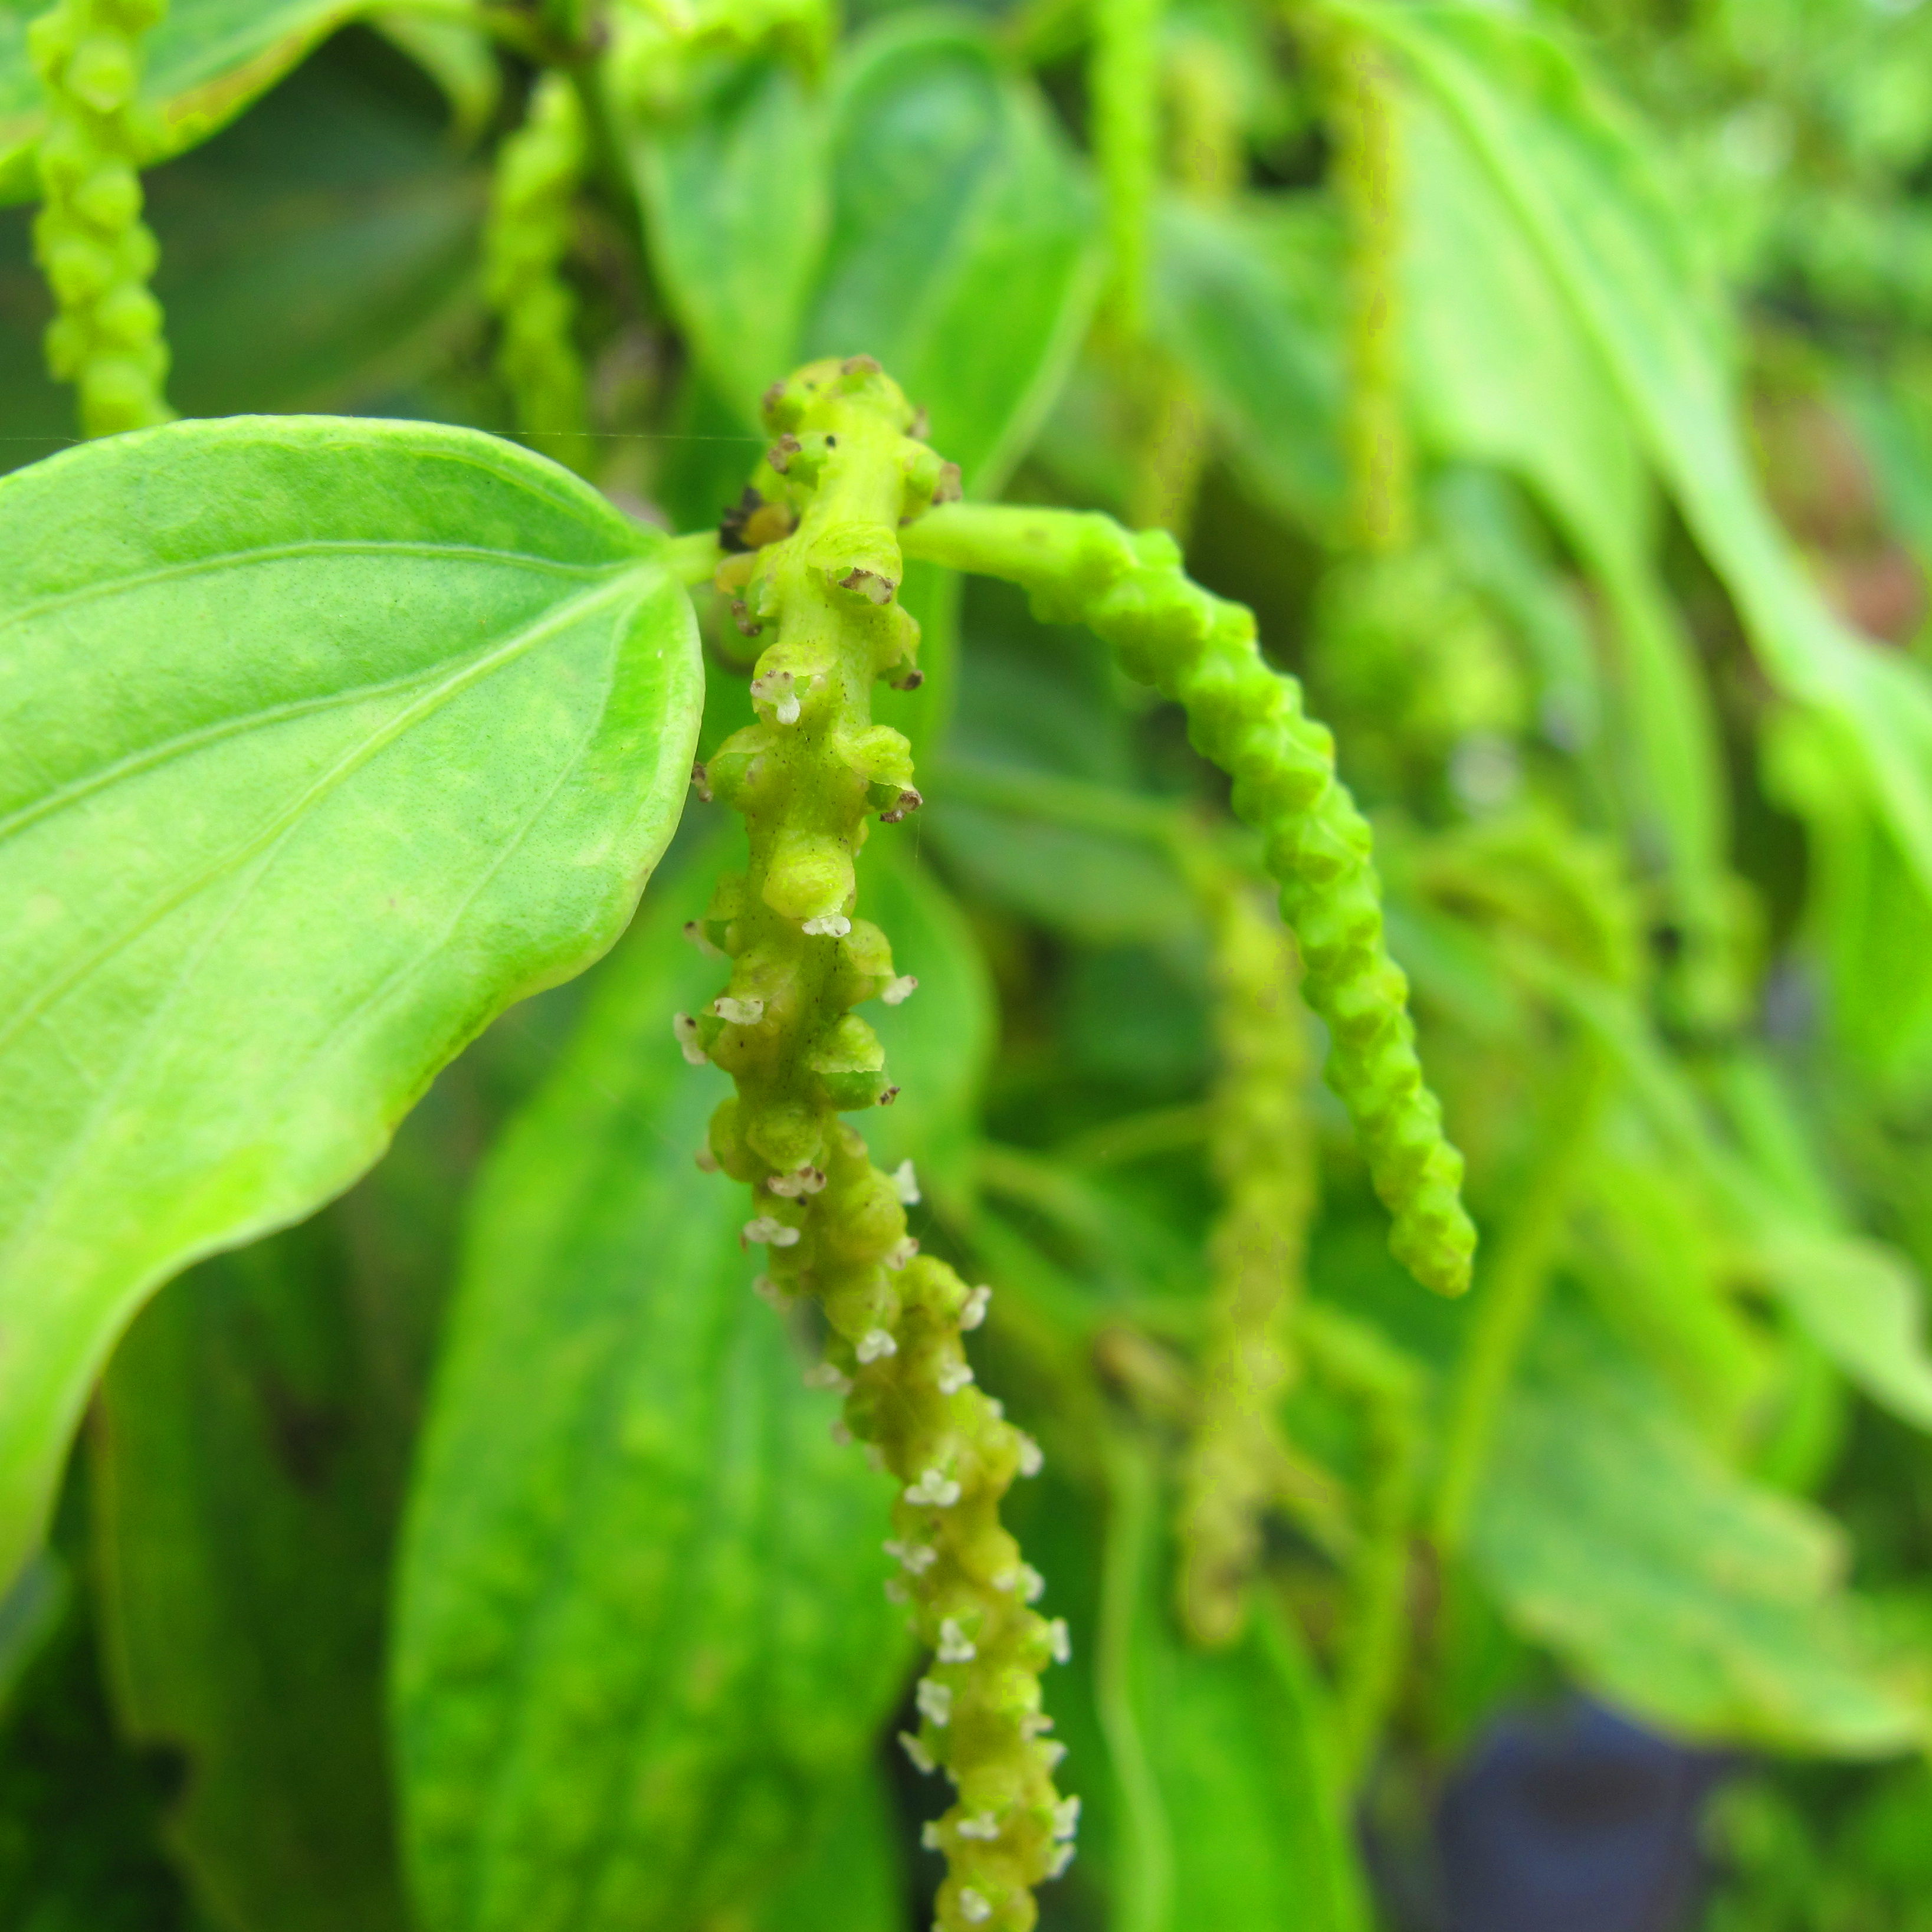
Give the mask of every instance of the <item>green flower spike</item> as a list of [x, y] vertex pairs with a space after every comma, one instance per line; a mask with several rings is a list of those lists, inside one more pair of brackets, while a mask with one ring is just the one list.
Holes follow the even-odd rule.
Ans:
[[164, 0], [62, 0], [29, 27], [28, 49], [46, 95], [49, 124], [36, 152], [44, 201], [33, 230], [36, 256], [56, 298], [58, 312], [45, 337], [50, 373], [76, 386], [82, 433], [94, 437], [172, 420], [163, 390], [169, 365], [160, 307], [146, 285], [158, 258], [154, 238], [142, 220], [142, 194], [136, 162], [143, 148], [144, 114], [138, 103], [143, 37], [165, 13]]
[[1232, 1642], [1244, 1623], [1246, 1587], [1260, 1558], [1262, 1514], [1278, 1488], [1282, 1448], [1275, 1413], [1290, 1373], [1288, 1330], [1313, 1204], [1315, 1149], [1304, 1094], [1308, 1057], [1298, 964], [1287, 935], [1244, 880], [1218, 866], [1200, 883], [1212, 929], [1215, 1033], [1220, 1065], [1212, 1102], [1211, 1160], [1223, 1203], [1210, 1242], [1214, 1295], [1212, 1324], [1202, 1364], [1200, 1414], [1182, 1468], [1178, 1608], [1190, 1636], [1203, 1645]]
[[1468, 1286], [1476, 1236], [1460, 1198], [1462, 1160], [1443, 1136], [1439, 1105], [1424, 1084], [1406, 1004], [1407, 982], [1387, 952], [1370, 828], [1334, 772], [1331, 734], [1306, 715], [1298, 684], [1269, 667], [1259, 652], [1252, 613], [1204, 590], [1186, 578], [1174, 539], [1160, 530], [1132, 533], [1100, 514], [1025, 507], [955, 504], [908, 530], [908, 554], [1021, 584], [1043, 621], [1086, 623], [1112, 646], [1126, 671], [1183, 706], [1194, 746], [1232, 777], [1234, 811], [1264, 837], [1266, 868], [1281, 887], [1282, 910], [1300, 944], [1306, 997], [1332, 1036], [1326, 1077], [1349, 1112], [1380, 1196], [1393, 1216], [1392, 1250], [1423, 1284], [1447, 1294]]
[[918, 1767], [946, 1771], [958, 1801], [927, 1835], [950, 1862], [938, 1902], [940, 1932], [1024, 1932], [1036, 1922], [1032, 1888], [1070, 1858], [1077, 1800], [1060, 1798], [1051, 1779], [1062, 1748], [1045, 1738], [1039, 1676], [1067, 1648], [1064, 1625], [1030, 1609], [1043, 1586], [998, 1520], [998, 1502], [1015, 1477], [1038, 1468], [1039, 1450], [974, 1384], [961, 1335], [982, 1320], [990, 1293], [918, 1252], [904, 1216], [916, 1182], [880, 1172], [841, 1112], [891, 1100], [880, 1045], [854, 1006], [907, 996], [882, 932], [855, 916], [854, 861], [872, 812], [895, 821], [918, 806], [907, 740], [869, 717], [874, 680], [913, 683], [918, 626], [899, 604], [899, 526], [957, 489], [957, 472], [908, 434], [914, 412], [869, 357], [812, 364], [769, 392], [765, 412], [778, 441], [732, 533], [763, 546], [726, 559], [716, 578], [744, 628], [769, 638], [751, 685], [759, 721], [726, 740], [701, 775], [716, 796], [744, 814], [750, 835], [748, 868], [722, 884], [698, 935], [731, 957], [730, 984], [706, 1013], [676, 1020], [688, 1054], [724, 1067], [737, 1089], [714, 1117], [706, 1156], [754, 1191], [745, 1238], [769, 1250], [758, 1291], [780, 1306], [808, 1295], [823, 1312], [830, 1336], [813, 1380], [845, 1393], [843, 1424], [899, 1485], [892, 1552], [904, 1574], [892, 1584], [935, 1659], [916, 1687], [920, 1729], [902, 1741]]
[[502, 326], [496, 363], [512, 400], [518, 428], [526, 441], [555, 459], [580, 469], [584, 466], [585, 380], [574, 337], [577, 298], [559, 270], [570, 248], [574, 200], [585, 165], [586, 134], [582, 106], [571, 78], [555, 69], [541, 74], [532, 90], [526, 121], [500, 149], [486, 240], [485, 293]]

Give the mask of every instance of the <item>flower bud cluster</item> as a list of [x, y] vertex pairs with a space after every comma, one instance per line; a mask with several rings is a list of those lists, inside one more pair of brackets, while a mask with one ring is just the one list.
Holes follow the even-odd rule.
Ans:
[[28, 50], [46, 95], [49, 122], [36, 152], [43, 201], [33, 231], [36, 256], [55, 296], [57, 311], [44, 343], [50, 372], [77, 386], [82, 433], [98, 436], [172, 420], [163, 391], [169, 364], [160, 306], [147, 285], [158, 257], [154, 238], [141, 219], [143, 198], [136, 164], [156, 143], [140, 98], [142, 38], [162, 17], [165, 0], [61, 0], [28, 28]]
[[956, 473], [908, 432], [914, 412], [866, 357], [812, 364], [766, 396], [766, 416], [777, 440], [739, 530], [755, 530], [764, 541], [727, 556], [717, 578], [747, 628], [768, 639], [751, 685], [758, 722], [731, 736], [706, 764], [705, 783], [746, 819], [750, 862], [722, 882], [692, 937], [730, 958], [730, 983], [705, 1013], [677, 1017], [680, 1042], [730, 1073], [736, 1089], [713, 1117], [704, 1159], [754, 1190], [744, 1239], [767, 1250], [757, 1292], [779, 1307], [811, 1297], [829, 1328], [827, 1354], [809, 1379], [846, 1397], [841, 1424], [897, 1483], [891, 1585], [934, 1658], [916, 1690], [920, 1725], [903, 1741], [915, 1764], [950, 1774], [958, 1800], [928, 1835], [950, 1862], [938, 1902], [940, 1932], [1026, 1932], [1037, 1916], [1032, 1888], [1070, 1858], [1076, 1808], [1052, 1783], [1060, 1752], [1041, 1709], [1040, 1673], [1066, 1652], [1066, 1628], [1031, 1608], [1043, 1586], [998, 1520], [999, 1501], [1014, 1478], [1038, 1470], [1040, 1450], [976, 1385], [961, 1337], [983, 1318], [990, 1293], [918, 1250], [905, 1216], [919, 1190], [910, 1165], [886, 1174], [840, 1113], [892, 1100], [880, 1042], [854, 1006], [912, 994], [878, 928], [856, 916], [854, 862], [873, 814], [894, 820], [917, 805], [907, 741], [869, 717], [874, 681], [908, 682], [915, 669], [918, 627], [899, 604], [899, 528], [956, 490]]
[[1214, 1291], [1212, 1324], [1201, 1366], [1199, 1411], [1181, 1475], [1180, 1612], [1190, 1635], [1202, 1644], [1231, 1642], [1244, 1621], [1246, 1591], [1260, 1556], [1263, 1511], [1276, 1485], [1281, 1445], [1275, 1414], [1290, 1373], [1288, 1329], [1313, 1204], [1315, 1150], [1305, 1092], [1308, 1069], [1305, 1012], [1296, 991], [1299, 968], [1288, 937], [1244, 880], [1218, 866], [1202, 882], [1213, 936], [1214, 1022], [1220, 1066], [1212, 1102], [1211, 1161], [1222, 1200], [1210, 1244]]
[[1086, 623], [1110, 644], [1127, 673], [1182, 706], [1195, 748], [1231, 777], [1234, 812], [1263, 836], [1265, 868], [1280, 886], [1282, 908], [1300, 944], [1307, 1001], [1328, 1026], [1332, 1045], [1325, 1077], [1349, 1112], [1378, 1192], [1392, 1216], [1391, 1250], [1421, 1282], [1446, 1294], [1462, 1292], [1470, 1277], [1476, 1234], [1460, 1200], [1462, 1159], [1444, 1136], [1439, 1104], [1424, 1082], [1407, 1004], [1407, 980], [1388, 955], [1370, 826], [1336, 775], [1331, 734], [1305, 713], [1300, 685], [1270, 668], [1260, 653], [1252, 612], [1200, 589], [1185, 576], [1178, 545], [1162, 531], [1130, 532], [1104, 515], [1062, 510], [960, 504], [924, 520], [908, 540], [920, 556], [1021, 583], [1044, 621]]
[[517, 424], [525, 440], [561, 461], [583, 465], [585, 379], [574, 335], [578, 298], [560, 270], [572, 244], [574, 200], [585, 166], [586, 136], [583, 108], [573, 81], [559, 70], [540, 74], [532, 91], [526, 122], [500, 148], [485, 244], [484, 295], [501, 327], [496, 364], [512, 400]]

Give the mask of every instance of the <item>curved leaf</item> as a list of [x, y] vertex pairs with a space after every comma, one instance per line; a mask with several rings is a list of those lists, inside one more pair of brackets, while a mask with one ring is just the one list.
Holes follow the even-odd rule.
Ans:
[[702, 864], [659, 897], [600, 988], [567, 1062], [512, 1129], [483, 1174], [406, 1531], [395, 1692], [412, 1875], [426, 1932], [668, 1932], [734, 1919], [806, 1847], [848, 1787], [896, 1689], [905, 1648], [883, 1593], [890, 1489], [828, 1432], [836, 1405], [800, 1383], [806, 1357], [748, 1288], [758, 1264], [741, 1243], [743, 1191], [692, 1161], [724, 1082], [683, 1064], [669, 1020], [716, 993], [719, 968], [686, 944], [680, 926], [706, 903], [712, 867]]
[[[206, 140], [293, 68], [320, 42], [367, 8], [372, 0], [172, 0], [161, 22], [147, 38], [142, 98], [159, 128], [159, 141], [143, 160], [150, 164], [184, 152]], [[45, 8], [38, 0], [0, 0], [0, 202], [32, 199], [38, 193], [32, 152], [45, 122], [40, 86], [26, 50], [26, 26]]]
[[1765, 672], [1779, 692], [1827, 718], [1924, 889], [1932, 895], [1932, 682], [1921, 665], [1854, 635], [1832, 615], [1800, 568], [1753, 478], [1736, 417], [1724, 352], [1681, 219], [1640, 147], [1557, 45], [1536, 32], [1483, 8], [1424, 4], [1402, 8], [1349, 7], [1349, 16], [1402, 51], [1412, 70], [1451, 115], [1574, 312], [1706, 554], [1732, 596]]
[[760, 425], [760, 399], [768, 386], [792, 367], [801, 316], [820, 260], [830, 214], [827, 144], [823, 106], [812, 88], [788, 63], [760, 56], [730, 64], [716, 75], [702, 96], [671, 121], [638, 123], [625, 128], [625, 151], [646, 213], [645, 238], [668, 300], [706, 374], [746, 423]]
[[1694, 1736], [1855, 1756], [1904, 1750], [1923, 1741], [1928, 1720], [1922, 1694], [1885, 1665], [1862, 1639], [1856, 1604], [1838, 1588], [1843, 1554], [1829, 1520], [1807, 1506], [1751, 1485], [1722, 1466], [1656, 1382], [1594, 1324], [1563, 1316], [1546, 1321], [1503, 1416], [1490, 1474], [1476, 1504], [1471, 1553], [1515, 1623], [1558, 1652], [1582, 1678], [1651, 1721]]
[[689, 604], [661, 566], [662, 544], [554, 466], [476, 433], [421, 425], [247, 418], [179, 424], [85, 446], [0, 481], [0, 1082], [15, 1098], [0, 1155], [0, 1574], [10, 1574], [38, 1534], [62, 1453], [95, 1371], [145, 1294], [188, 1262], [298, 1217], [365, 1168], [436, 1070], [508, 1002], [580, 970], [619, 932], [682, 807], [702, 677]]
[[1064, 377], [1090, 310], [1097, 270], [1091, 197], [1036, 91], [1004, 70], [986, 35], [952, 18], [913, 16], [887, 22], [853, 46], [837, 103], [833, 138], [833, 219], [823, 279], [803, 333], [806, 355], [873, 354], [929, 413], [932, 445], [961, 466], [969, 489], [990, 493], [1020, 455]]

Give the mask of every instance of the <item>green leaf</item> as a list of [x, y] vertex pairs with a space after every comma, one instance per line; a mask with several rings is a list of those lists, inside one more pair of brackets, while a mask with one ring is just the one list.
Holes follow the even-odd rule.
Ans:
[[821, 256], [831, 206], [825, 112], [815, 91], [788, 62], [760, 56], [725, 64], [711, 74], [707, 87], [673, 119], [636, 121], [622, 129], [624, 148], [645, 215], [645, 238], [664, 294], [705, 374], [747, 424], [759, 427], [762, 394], [792, 367], [802, 315]]
[[[154, 117], [160, 139], [143, 159], [148, 164], [180, 154], [208, 138], [298, 63], [316, 45], [367, 8], [370, 0], [172, 0], [160, 24], [146, 39], [142, 101]], [[32, 151], [45, 122], [40, 87], [26, 50], [26, 26], [45, 8], [41, 0], [0, 0], [0, 202], [32, 199], [38, 193]]]
[[1786, 544], [1754, 480], [1738, 428], [1724, 350], [1681, 216], [1637, 140], [1593, 91], [1573, 61], [1540, 33], [1485, 10], [1442, 5], [1348, 9], [1350, 17], [1396, 46], [1456, 123], [1568, 304], [1700, 543], [1735, 601], [1763, 669], [1777, 691], [1827, 718], [1925, 890], [1932, 895], [1932, 682], [1920, 665], [1852, 634], [1829, 613]]
[[415, 13], [405, 5], [380, 9], [369, 15], [369, 26], [416, 63], [436, 84], [448, 103], [456, 133], [465, 140], [476, 140], [488, 129], [502, 97], [502, 71], [490, 38], [479, 28], [462, 21]]
[[386, 1350], [349, 1294], [337, 1228], [314, 1222], [193, 1270], [142, 1312], [109, 1365], [88, 1434], [100, 1601], [117, 1712], [123, 1732], [140, 1744], [179, 1752], [183, 1797], [166, 1822], [168, 1840], [215, 1919], [237, 1932], [399, 1932], [406, 1920], [395, 1860], [383, 1730], [381, 1668], [388, 1550], [407, 1439], [384, 1383]]
[[412, 1875], [426, 1932], [670, 1932], [740, 1913], [811, 1841], [854, 1774], [898, 1684], [905, 1646], [884, 1594], [888, 1489], [830, 1437], [833, 1401], [801, 1385], [806, 1356], [749, 1288], [757, 1265], [740, 1240], [747, 1197], [692, 1160], [723, 1082], [683, 1064], [669, 1022], [717, 991], [719, 970], [686, 944], [680, 927], [706, 903], [713, 866], [700, 862], [658, 896], [603, 981], [568, 1060], [500, 1144], [483, 1177], [412, 1507], [403, 1573], [395, 1698]]
[[404, 1921], [384, 1726], [384, 1660], [391, 1555], [416, 1424], [476, 1145], [550, 1053], [573, 987], [508, 1013], [440, 1077], [370, 1175], [308, 1223], [192, 1270], [139, 1317], [109, 1364], [88, 1434], [94, 1587], [122, 1735], [166, 1752], [182, 1772], [165, 1836], [214, 1922], [248, 1932], [399, 1926]]
[[868, 1116], [865, 1130], [875, 1162], [889, 1168], [911, 1158], [926, 1196], [955, 1216], [967, 1210], [972, 1197], [980, 1094], [994, 1045], [997, 1017], [991, 976], [964, 914], [952, 896], [908, 847], [907, 836], [875, 831], [866, 848], [860, 883], [861, 910], [888, 935], [897, 972], [917, 978], [918, 990], [905, 1003], [868, 1013], [885, 1049], [887, 1072], [901, 1093], [892, 1106]]
[[1338, 317], [1329, 294], [1340, 274], [1340, 251], [1319, 221], [1303, 210], [1256, 202], [1224, 211], [1173, 196], [1162, 206], [1156, 228], [1157, 266], [1152, 283], [1154, 329], [1198, 385], [1236, 464], [1259, 497], [1294, 520], [1317, 530], [1331, 530], [1340, 515], [1343, 490]]
[[854, 44], [845, 56], [833, 131], [833, 218], [823, 280], [803, 333], [807, 355], [873, 354], [929, 414], [932, 445], [961, 466], [969, 490], [991, 494], [1021, 455], [1064, 379], [1090, 314], [1098, 274], [1091, 198], [1036, 90], [1005, 70], [985, 34], [950, 16], [914, 14], [883, 24]]
[[1727, 818], [1714, 715], [1691, 644], [1658, 579], [1653, 558], [1656, 503], [1642, 454], [1596, 350], [1550, 270], [1455, 123], [1427, 96], [1406, 96], [1403, 122], [1406, 309], [1414, 397], [1430, 440], [1444, 452], [1511, 470], [1528, 486], [1603, 593], [1617, 633], [1611, 668], [1621, 700], [1620, 740], [1628, 768], [1619, 775], [1626, 819], [1641, 851], [1663, 856], [1672, 868], [1673, 911], [1687, 925], [1720, 902]]
[[829, 1823], [806, 1862], [770, 1891], [750, 1918], [754, 1932], [905, 1932], [904, 1876], [899, 1845], [899, 1820], [891, 1786], [876, 1765], [868, 1765], [841, 1795]]
[[1840, 1586], [1844, 1556], [1835, 1527], [1810, 1507], [1753, 1486], [1724, 1466], [1658, 1383], [1595, 1324], [1558, 1310], [1542, 1326], [1502, 1419], [1490, 1475], [1476, 1504], [1472, 1556], [1516, 1627], [1556, 1651], [1582, 1681], [1649, 1721], [1696, 1738], [1851, 1756], [1888, 1754], [1923, 1742], [1928, 1720], [1922, 1694], [1878, 1656], [1861, 1630], [1859, 1606]]
[[1243, 1636], [1225, 1650], [1192, 1649], [1174, 1632], [1168, 1540], [1157, 1534], [1159, 1488], [1143, 1452], [1123, 1447], [1112, 1457], [1112, 1505], [1096, 1672], [1100, 1719], [1112, 1762], [1117, 1815], [1108, 1836], [1114, 1923], [1124, 1932], [1176, 1932], [1199, 1925], [1222, 1932], [1275, 1932], [1289, 1924], [1305, 1932], [1366, 1932], [1366, 1904], [1334, 1790], [1328, 1711], [1312, 1669], [1287, 1621], [1264, 1595], [1255, 1604]]
[[230, 418], [104, 440], [0, 480], [0, 737], [14, 748], [0, 787], [0, 1081], [14, 1100], [0, 1160], [0, 1574], [10, 1576], [38, 1536], [62, 1452], [96, 1371], [146, 1294], [189, 1262], [299, 1217], [367, 1168], [435, 1070], [506, 1004], [580, 970], [620, 932], [682, 806], [701, 675], [689, 604], [662, 567], [662, 543], [550, 464], [468, 430], [316, 418]]
[[[162, 248], [154, 286], [167, 312], [173, 398], [190, 415], [216, 416], [262, 410], [352, 409], [386, 396], [447, 353], [450, 338], [473, 314], [474, 259], [483, 197], [478, 172], [452, 152], [434, 110], [422, 112], [332, 48], [325, 50], [210, 144], [148, 178], [148, 214]], [[74, 438], [73, 392], [45, 374], [41, 338], [52, 305], [32, 256], [28, 211], [0, 211], [0, 413], [6, 418], [0, 468], [10, 468], [63, 447]]]

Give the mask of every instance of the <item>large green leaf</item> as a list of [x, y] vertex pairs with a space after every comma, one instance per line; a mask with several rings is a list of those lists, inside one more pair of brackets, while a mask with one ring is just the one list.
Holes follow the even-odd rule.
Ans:
[[1752, 1486], [1724, 1466], [1658, 1382], [1595, 1324], [1559, 1310], [1544, 1324], [1502, 1418], [1490, 1473], [1475, 1507], [1472, 1556], [1516, 1625], [1556, 1651], [1582, 1680], [1652, 1722], [1694, 1737], [1850, 1756], [1900, 1751], [1923, 1742], [1928, 1724], [1922, 1688], [1905, 1682], [1862, 1640], [1858, 1605], [1839, 1587], [1844, 1554], [1833, 1526], [1810, 1508]]
[[702, 676], [688, 602], [662, 566], [662, 544], [551, 465], [471, 431], [317, 418], [230, 418], [108, 439], [0, 481], [0, 1078], [10, 1101], [0, 1142], [0, 1574], [10, 1575], [36, 1538], [64, 1446], [97, 1369], [146, 1294], [188, 1262], [300, 1216], [366, 1168], [436, 1069], [508, 1001], [581, 969], [620, 932], [682, 808]]
[[476, 1144], [544, 1060], [577, 990], [573, 987], [508, 1013], [440, 1077], [370, 1176], [310, 1222], [191, 1270], [142, 1312], [110, 1362], [88, 1435], [95, 1595], [122, 1735], [169, 1754], [182, 1774], [166, 1836], [213, 1922], [244, 1932], [349, 1931], [404, 1923], [382, 1714], [390, 1556], [423, 1386]]
[[1404, 118], [1407, 316], [1414, 396], [1431, 441], [1448, 453], [1511, 469], [1528, 484], [1601, 590], [1617, 629], [1614, 670], [1628, 769], [1620, 775], [1628, 822], [1642, 851], [1664, 857], [1673, 874], [1673, 908], [1682, 923], [1718, 904], [1726, 830], [1721, 765], [1712, 707], [1688, 639], [1658, 580], [1652, 559], [1655, 504], [1642, 454], [1600, 358], [1538, 250], [1454, 123], [1427, 96], [1410, 99]]
[[700, 96], [669, 120], [636, 119], [624, 128], [624, 147], [646, 215], [645, 237], [667, 298], [705, 374], [747, 424], [758, 427], [763, 392], [791, 368], [802, 314], [819, 262], [830, 214], [829, 162], [824, 108], [816, 92], [788, 62], [761, 56], [729, 64], [712, 75]]
[[693, 1163], [722, 1081], [683, 1064], [669, 1018], [704, 1004], [722, 982], [680, 930], [706, 900], [711, 866], [700, 864], [660, 896], [601, 987], [566, 1063], [513, 1128], [484, 1173], [412, 1507], [404, 1564], [395, 1694], [412, 1874], [426, 1932], [650, 1932], [728, 1920], [802, 1855], [860, 1763], [897, 1687], [905, 1648], [883, 1592], [889, 1490], [828, 1432], [836, 1405], [800, 1383], [807, 1355], [749, 1288], [758, 1264], [740, 1239], [748, 1204], [740, 1189]]
[[1607, 377], [1739, 610], [1763, 669], [1777, 690], [1831, 722], [1844, 754], [1927, 892], [1932, 894], [1932, 682], [1919, 664], [1853, 635], [1831, 614], [1784, 542], [1752, 474], [1738, 424], [1724, 345], [1683, 221], [1636, 138], [1595, 94], [1572, 59], [1543, 34], [1484, 8], [1425, 4], [1348, 10], [1351, 16], [1402, 50], [1412, 72], [1439, 99], [1482, 164], [1594, 348]]
[[823, 280], [805, 328], [802, 348], [810, 355], [872, 353], [928, 412], [933, 445], [962, 466], [969, 489], [992, 492], [1024, 449], [1065, 374], [1089, 314], [1096, 272], [1091, 197], [1036, 91], [1004, 70], [986, 37], [955, 16], [911, 14], [887, 22], [855, 44], [846, 59], [833, 134], [833, 218]]
[[[147, 40], [142, 101], [154, 115], [160, 140], [143, 160], [151, 163], [183, 152], [205, 140], [296, 65], [316, 44], [364, 9], [371, 0], [173, 0], [160, 23]], [[0, 0], [0, 202], [28, 199], [38, 192], [32, 150], [45, 122], [40, 83], [26, 53], [26, 26], [45, 8], [40, 0]]]
[[1160, 1492], [1150, 1463], [1136, 1449], [1116, 1450], [1096, 1672], [1099, 1712], [1113, 1772], [1109, 1882], [1114, 1924], [1126, 1932], [1172, 1932], [1212, 1925], [1219, 1932], [1274, 1932], [1290, 1924], [1307, 1932], [1365, 1932], [1366, 1903], [1335, 1792], [1327, 1703], [1288, 1623], [1264, 1597], [1254, 1606], [1244, 1636], [1224, 1650], [1190, 1648], [1173, 1630], [1168, 1540], [1158, 1532]]

